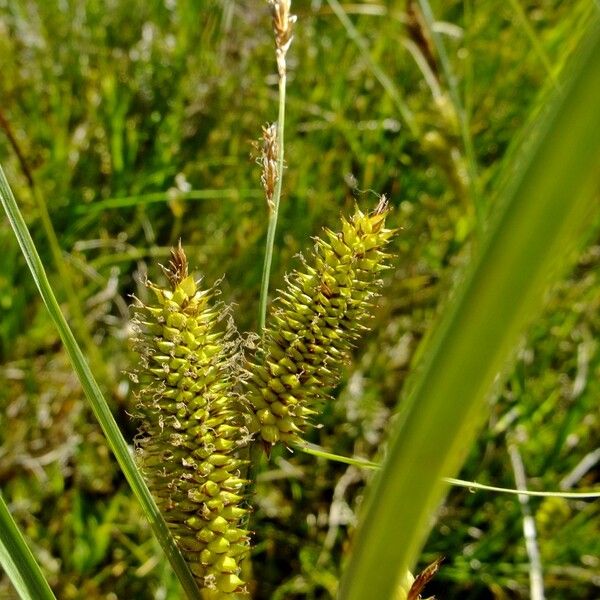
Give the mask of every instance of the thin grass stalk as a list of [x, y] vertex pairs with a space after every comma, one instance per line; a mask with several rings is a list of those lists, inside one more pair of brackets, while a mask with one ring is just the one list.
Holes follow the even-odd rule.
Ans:
[[23, 600], [56, 600], [52, 591], [18, 527], [11, 515], [0, 492], [0, 564], [11, 581], [16, 591]]
[[567, 71], [571, 76], [563, 94], [557, 96], [541, 125], [535, 131], [527, 153], [521, 156], [512, 181], [501, 193], [498, 209], [461, 286], [457, 289], [425, 354], [392, 436], [386, 460], [369, 491], [354, 541], [354, 548], [341, 583], [340, 599], [392, 598], [400, 575], [413, 567], [431, 525], [432, 516], [447, 487], [441, 480], [456, 473], [464, 462], [481, 420], [484, 403], [504, 369], [525, 326], [541, 307], [548, 284], [558, 276], [580, 241], [582, 230], [597, 217], [598, 203], [592, 198], [600, 180], [600, 112], [596, 109], [600, 92], [600, 22], [595, 18]]
[[61, 311], [47, 276], [42, 262], [3, 171], [0, 166], [0, 200], [23, 253], [36, 285], [62, 341], [87, 398], [127, 481], [140, 504], [156, 536], [167, 556], [189, 599], [199, 598], [199, 591], [190, 570], [172, 538], [170, 532], [136, 466], [132, 456], [106, 401], [78, 344]]
[[286, 82], [286, 75], [284, 74], [279, 80], [279, 103], [277, 128], [278, 150], [278, 155], [277, 162], [279, 175], [277, 179], [272, 206], [270, 210], [263, 268], [259, 306], [259, 331], [263, 331], [265, 327], [268, 298], [269, 284], [274, 248], [275, 235], [277, 226], [282, 187], [284, 160], [284, 138], [285, 116]]
[[293, 38], [292, 29], [296, 17], [290, 14], [291, 0], [269, 0], [273, 14], [273, 21], [276, 44], [276, 52], [278, 72], [278, 110], [277, 133], [277, 177], [273, 196], [269, 203], [270, 210], [259, 304], [259, 332], [265, 329], [270, 275], [282, 188], [284, 164], [284, 144], [286, 89], [287, 76], [286, 55]]
[[[578, 492], [570, 492], [536, 491], [507, 488], [482, 484], [474, 481], [470, 481], [454, 478], [443, 478], [443, 481], [451, 485], [458, 487], [468, 488], [472, 491], [476, 490], [487, 491], [517, 495], [523, 495], [535, 497], [555, 497], [569, 499], [595, 499], [600, 498], [600, 491]], [[357, 457], [348, 457], [329, 452], [317, 445], [307, 442], [301, 444], [295, 445], [294, 448], [309, 455], [369, 470], [381, 470], [381, 464], [373, 462], [363, 458]]]
[[589, 471], [595, 467], [600, 461], [600, 448], [596, 448], [595, 450], [586, 454], [564, 478], [562, 478], [559, 484], [560, 489], [567, 490], [577, 484], [585, 475]]
[[[465, 113], [469, 119], [473, 112], [475, 80], [474, 61], [473, 53], [468, 51], [464, 59], [463, 66], [463, 89], [464, 107]], [[464, 46], [468, 49], [473, 47], [474, 30], [473, 26], [474, 20], [474, 5], [475, 0], [465, 0], [463, 7], [464, 37], [463, 40]]]

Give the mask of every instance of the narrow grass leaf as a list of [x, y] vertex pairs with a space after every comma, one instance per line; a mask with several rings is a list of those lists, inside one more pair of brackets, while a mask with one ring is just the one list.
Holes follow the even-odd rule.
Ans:
[[16, 591], [23, 600], [56, 600], [54, 595], [49, 586], [15, 522], [12, 517], [1, 494], [0, 495], [0, 564], [11, 581]]
[[[443, 481], [457, 487], [462, 487], [467, 488], [473, 491], [477, 490], [516, 495], [523, 495], [535, 497], [556, 497], [568, 499], [593, 499], [600, 498], [600, 491], [577, 492], [551, 491], [540, 491], [522, 490], [495, 486], [454, 478], [443, 478]], [[332, 453], [325, 450], [319, 446], [305, 441], [304, 443], [294, 446], [298, 450], [310, 455], [340, 463], [371, 470], [379, 470], [382, 465], [359, 457], [348, 457]]]
[[0, 200], [23, 253], [36, 285], [61, 338], [84, 391], [105, 434], [108, 442], [133, 492], [140, 503], [151, 526], [189, 598], [199, 598], [199, 592], [191, 573], [136, 466], [128, 447], [77, 342], [62, 313], [46, 274], [44, 267], [3, 171], [0, 166]]
[[404, 412], [393, 435], [384, 466], [376, 476], [367, 499], [341, 587], [342, 600], [391, 599], [400, 575], [414, 564], [429, 529], [434, 511], [446, 488], [441, 479], [455, 474], [462, 464], [478, 429], [484, 402], [506, 365], [528, 321], [540, 310], [548, 284], [558, 276], [580, 241], [582, 231], [600, 207], [592, 198], [600, 179], [600, 112], [597, 107], [600, 96], [600, 24], [594, 19], [576, 57], [565, 71], [572, 76], [537, 130], [526, 154], [521, 156], [511, 183], [502, 192], [493, 220], [461, 286], [457, 289], [428, 348], [404, 406]]
[[186, 192], [177, 192], [173, 195], [168, 192], [155, 192], [143, 194], [111, 198], [96, 201], [89, 204], [78, 204], [75, 209], [75, 214], [87, 214], [100, 212], [111, 209], [118, 209], [163, 202], [167, 202], [175, 196], [177, 200], [184, 201], [195, 201], [219, 199], [226, 200], [237, 200], [241, 198], [255, 198], [263, 196], [259, 190], [247, 189], [204, 189], [200, 190], [193, 190]]

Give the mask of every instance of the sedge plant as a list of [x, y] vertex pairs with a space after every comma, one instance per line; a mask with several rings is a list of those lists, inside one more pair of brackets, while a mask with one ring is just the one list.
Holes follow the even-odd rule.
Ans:
[[[141, 358], [133, 376], [138, 383], [134, 402], [141, 429], [137, 450], [139, 473], [133, 466], [127, 448], [57, 304], [17, 206], [2, 175], [0, 197], [35, 278], [91, 402], [124, 471], [142, 503], [190, 598], [235, 598], [249, 595], [245, 569], [251, 550], [251, 528], [248, 523], [252, 501], [247, 491], [250, 447], [262, 447], [269, 453], [274, 443], [299, 448], [309, 425], [318, 421], [320, 406], [338, 380], [354, 343], [365, 330], [381, 287], [380, 275], [392, 262], [385, 249], [395, 232], [384, 225], [390, 209], [384, 196], [374, 208], [342, 217], [339, 231], [326, 229], [300, 267], [289, 275], [267, 311], [269, 275], [282, 188], [286, 53], [291, 42], [292, 18], [290, 0], [271, 0], [275, 28], [280, 99], [278, 124], [263, 128], [263, 181], [270, 212], [260, 306], [260, 342], [251, 357], [232, 323], [230, 309], [216, 301], [217, 289], [201, 287], [181, 246], [173, 249], [169, 266], [165, 269], [166, 285], [147, 283], [152, 300], [134, 303], [135, 346]], [[340, 594], [345, 599], [373, 597], [415, 600], [439, 566], [438, 560], [414, 579], [410, 572], [434, 507], [442, 492], [441, 477], [453, 475], [464, 455], [464, 442], [475, 434], [477, 408], [526, 319], [541, 302], [547, 267], [575, 237], [588, 215], [590, 193], [599, 169], [596, 153], [577, 163], [558, 147], [554, 135], [598, 150], [598, 116], [585, 108], [600, 89], [597, 66], [600, 30], [594, 25], [573, 80], [546, 125], [532, 153], [514, 188], [506, 192], [504, 208], [482, 244], [483, 250], [446, 317], [409, 400], [408, 410], [369, 498]], [[514, 272], [526, 296], [525, 309], [505, 304], [488, 267], [508, 285]], [[469, 347], [492, 338], [499, 343], [492, 357], [480, 356], [468, 371]], [[435, 475], [427, 482], [415, 472], [425, 459], [435, 462]], [[16, 577], [39, 576], [29, 557], [25, 566], [10, 565]], [[557, 191], [566, 183], [576, 199], [570, 208]], [[529, 248], [533, 256], [524, 264], [519, 264], [518, 254]], [[574, 117], [577, 127], [571, 129], [559, 109]], [[494, 326], [484, 326], [483, 315], [495, 314]], [[535, 220], [536, 226], [529, 229], [519, 226], [522, 220]], [[552, 177], [545, 177], [546, 162], [552, 167]], [[477, 310], [476, 301], [485, 302], [485, 311]], [[398, 497], [407, 498], [399, 509], [396, 502]], [[536, 192], [545, 192], [538, 203]], [[152, 494], [150, 498], [140, 471]]]
[[380, 273], [387, 268], [385, 246], [395, 232], [384, 227], [390, 204], [384, 196], [368, 214], [357, 208], [353, 216], [341, 220], [340, 231], [325, 230], [324, 237], [316, 240], [312, 256], [286, 279], [286, 286], [277, 294], [268, 325], [265, 312], [270, 265], [282, 186], [286, 55], [292, 40], [291, 28], [295, 21], [289, 0], [273, 0], [272, 6], [280, 95], [278, 124], [263, 127], [261, 155], [261, 181], [270, 213], [260, 306], [261, 341], [253, 357], [245, 361], [241, 344], [230, 321], [223, 327], [227, 310], [213, 302], [214, 291], [202, 289], [188, 270], [187, 258], [181, 245], [172, 251], [171, 263], [165, 271], [169, 287], [147, 284], [157, 301], [146, 305], [138, 301], [134, 308], [140, 366], [134, 377], [139, 383], [136, 405], [142, 425], [138, 451], [139, 464], [177, 542], [200, 586], [210, 598], [245, 594], [241, 565], [249, 553], [249, 533], [245, 526], [248, 499], [244, 496], [245, 448], [250, 442], [263, 446], [267, 452], [279, 441], [289, 446], [297, 445], [328, 391], [339, 380], [341, 367], [349, 360], [352, 345], [365, 330], [381, 285]]

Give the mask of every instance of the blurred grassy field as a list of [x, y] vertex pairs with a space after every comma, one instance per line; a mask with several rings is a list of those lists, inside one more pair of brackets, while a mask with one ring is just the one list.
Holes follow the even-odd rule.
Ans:
[[[276, 118], [276, 79], [267, 3], [258, 1], [18, 0], [0, 3], [0, 155], [63, 306], [126, 435], [133, 441], [137, 424], [130, 419], [129, 294], [144, 295], [141, 277], [159, 279], [170, 245], [182, 238], [196, 272], [210, 284], [222, 277], [223, 300], [233, 303], [239, 329], [255, 331], [267, 215], [252, 144], [264, 123]], [[474, 233], [494, 204], [494, 192], [553, 87], [594, 6], [589, 0], [529, 2], [432, 2], [437, 32], [446, 49], [451, 77], [429, 29], [410, 11], [414, 4], [391, 1], [341, 4], [370, 53], [326, 1], [295, 2], [299, 23], [289, 58], [286, 169], [272, 284], [276, 288], [323, 225], [336, 226], [339, 213], [376, 204], [375, 192], [388, 194], [393, 205], [392, 224], [401, 228], [373, 332], [363, 341], [311, 440], [336, 453], [379, 459], [403, 384], [418, 358], [419, 349], [469, 253]], [[0, 485], [59, 598], [177, 598], [175, 581], [105, 445], [36, 292], [7, 222], [0, 223]], [[587, 246], [572, 273], [549, 293], [547, 306], [523, 341], [505, 387], [489, 400], [489, 420], [462, 473], [463, 478], [506, 487], [515, 487], [508, 446], [518, 446], [531, 490], [585, 489], [597, 483], [600, 376], [600, 224], [593, 223]], [[256, 598], [333, 598], [368, 474], [344, 465], [280, 450], [260, 474], [255, 490], [253, 592]], [[528, 598], [529, 581], [521, 508], [516, 497], [456, 488], [444, 506], [422, 556], [423, 565], [443, 554], [444, 567], [428, 589], [442, 599]], [[532, 498], [548, 598], [591, 599], [600, 596], [599, 503]], [[0, 579], [0, 597], [11, 598], [10, 583]], [[455, 77], [460, 105], [451, 91]]]

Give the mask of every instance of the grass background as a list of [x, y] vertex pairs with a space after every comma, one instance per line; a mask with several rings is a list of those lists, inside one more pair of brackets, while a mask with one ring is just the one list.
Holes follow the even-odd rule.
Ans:
[[[181, 237], [197, 270], [210, 284], [223, 276], [223, 299], [235, 303], [235, 318], [242, 331], [255, 330], [267, 214], [252, 153], [261, 125], [276, 115], [276, 83], [268, 9], [265, 2], [19, 1], [0, 3], [0, 156], [71, 323], [126, 435], [132, 440], [137, 426], [129, 417], [128, 294], [144, 294], [139, 277], [158, 278], [170, 245]], [[379, 459], [399, 393], [418, 356], [420, 347], [469, 253], [478, 217], [494, 207], [494, 191], [544, 103], [594, 6], [592, 2], [485, 2], [432, 2], [456, 81], [475, 159], [469, 164], [447, 74], [434, 48], [432, 66], [438, 101], [410, 51], [410, 41], [424, 52], [430, 47], [407, 18], [406, 2], [342, 4], [370, 52], [367, 57], [327, 2], [295, 2], [299, 23], [289, 59], [286, 171], [272, 282], [276, 288], [323, 224], [335, 227], [340, 212], [377, 203], [369, 189], [388, 194], [395, 208], [391, 222], [402, 229], [394, 248], [396, 257], [371, 334], [363, 341], [311, 440], [336, 453]], [[30, 278], [7, 222], [1, 221], [0, 236], [0, 485], [59, 598], [176, 598], [176, 586], [140, 512], [109, 453]], [[592, 223], [587, 246], [571, 275], [549, 292], [546, 308], [524, 338], [506, 385], [489, 400], [489, 420], [463, 470], [462, 478], [514, 488], [508, 444], [518, 444], [531, 489], [558, 489], [586, 457], [593, 467], [571, 484], [585, 488], [597, 482], [598, 440], [600, 251], [597, 223]], [[260, 475], [255, 498], [254, 594], [258, 598], [333, 598], [368, 474], [342, 464], [281, 451]], [[441, 598], [527, 598], [528, 562], [523, 539], [521, 509], [515, 497], [456, 489], [448, 499], [423, 553], [423, 565], [444, 554], [445, 564], [430, 589]], [[599, 587], [598, 503], [552, 499], [530, 501], [537, 523], [548, 597], [594, 599]], [[0, 597], [11, 597], [10, 584], [1, 582]], [[381, 86], [382, 69], [393, 86]]]

